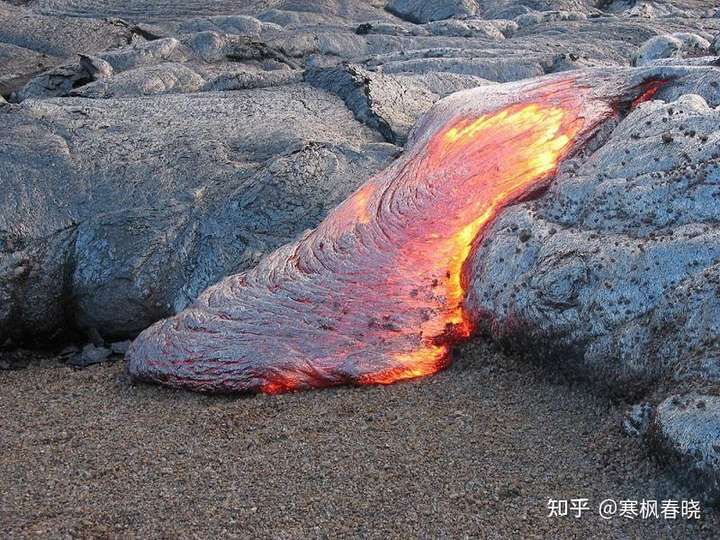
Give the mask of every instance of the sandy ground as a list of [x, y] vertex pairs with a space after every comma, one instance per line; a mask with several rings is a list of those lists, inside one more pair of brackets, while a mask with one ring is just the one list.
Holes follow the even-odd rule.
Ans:
[[702, 522], [616, 519], [604, 522], [594, 513], [579, 518], [547, 518], [547, 498], [589, 498], [592, 506], [607, 498], [687, 498], [618, 426], [625, 404], [612, 402], [588, 387], [496, 353], [482, 344], [462, 350], [452, 369], [427, 379], [385, 387], [347, 388], [270, 397], [231, 398], [203, 396], [128, 382], [121, 360], [76, 371], [50, 357], [35, 358], [26, 369], [0, 371], [0, 528], [2, 536], [207, 537], [211, 535], [285, 538], [328, 537], [645, 538], [708, 538], [720, 529], [720, 513], [705, 510]]

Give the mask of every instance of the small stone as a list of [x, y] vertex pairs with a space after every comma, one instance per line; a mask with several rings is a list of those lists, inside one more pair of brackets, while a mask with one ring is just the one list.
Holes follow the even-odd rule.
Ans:
[[104, 347], [98, 347], [92, 344], [87, 344], [78, 355], [74, 357], [70, 364], [76, 367], [85, 367], [105, 361], [111, 355], [111, 350]]
[[626, 412], [623, 421], [622, 426], [625, 433], [631, 436], [636, 437], [644, 435], [646, 433], [650, 423], [653, 408], [649, 403], [646, 402], [634, 405], [631, 409]]
[[361, 24], [356, 28], [355, 33], [359, 35], [364, 35], [369, 34], [372, 29], [372, 24], [368, 23], [365, 23]]
[[672, 136], [669, 132], [666, 132], [662, 134], [662, 139], [663, 143], [667, 144], [672, 142], [673, 141], [673, 137]]
[[104, 340], [99, 332], [96, 328], [93, 327], [88, 329], [87, 336], [90, 342], [96, 346], [100, 347], [104, 345]]
[[80, 350], [76, 345], [68, 345], [60, 351], [59, 355], [60, 357], [64, 357], [74, 355], [81, 351]]
[[696, 485], [708, 501], [720, 501], [720, 397], [707, 395], [691, 394], [682, 396], [672, 396], [659, 405], [653, 418], [651, 427], [648, 431], [655, 449], [669, 458], [671, 462], [680, 466], [678, 472]]
[[124, 355], [127, 351], [132, 341], [126, 340], [125, 341], [115, 342], [111, 344], [111, 349], [113, 354]]

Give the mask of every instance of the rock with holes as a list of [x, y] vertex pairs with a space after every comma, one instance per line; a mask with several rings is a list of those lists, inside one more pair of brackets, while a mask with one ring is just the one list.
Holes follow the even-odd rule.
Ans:
[[667, 462], [696, 487], [696, 491], [705, 495], [706, 502], [720, 502], [720, 396], [693, 393], [668, 397], [658, 406], [654, 414], [646, 437]]
[[[717, 380], [717, 358], [707, 341], [717, 334], [713, 321], [720, 304], [713, 278], [720, 258], [720, 236], [714, 224], [720, 216], [720, 154], [717, 149], [719, 113], [700, 95], [673, 96], [683, 87], [696, 88], [697, 79], [708, 77], [720, 82], [720, 73], [711, 68], [690, 68], [690, 73], [657, 94], [658, 100], [639, 107], [604, 138], [602, 146], [569, 164], [560, 174], [548, 193], [534, 202], [514, 207], [499, 218], [480, 244], [469, 274], [472, 284], [467, 302], [486, 332], [497, 338], [524, 348], [539, 357], [552, 358], [621, 389], [643, 388], [657, 380], [696, 378]], [[707, 99], [717, 99], [717, 94], [707, 85]]]
[[197, 94], [191, 99], [184, 95], [157, 95], [150, 98], [29, 100], [18, 105], [0, 107], [3, 128], [0, 132], [0, 302], [0, 343], [8, 337], [46, 339], [65, 329], [98, 330], [105, 338], [125, 338], [136, 333], [154, 321], [184, 307], [206, 287], [231, 272], [252, 267], [262, 255], [318, 223], [326, 213], [396, 153], [398, 148], [384, 142], [380, 135], [356, 121], [338, 96], [297, 82], [276, 88]]

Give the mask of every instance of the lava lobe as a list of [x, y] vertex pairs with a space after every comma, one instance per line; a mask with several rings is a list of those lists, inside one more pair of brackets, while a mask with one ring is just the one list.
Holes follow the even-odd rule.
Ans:
[[658, 81], [629, 81], [575, 73], [505, 85], [491, 86], [458, 93], [438, 103], [417, 126], [403, 157], [359, 188], [312, 232], [270, 254], [253, 270], [227, 278], [206, 290], [190, 308], [145, 330], [128, 350], [129, 371], [135, 378], [207, 392], [257, 391], [271, 393], [344, 384], [383, 384], [434, 373], [448, 364], [452, 344], [471, 335], [474, 318], [463, 309], [465, 291], [464, 264], [487, 224], [504, 207], [527, 196], [550, 181], [561, 161], [595, 134], [600, 125], [640, 99], [648, 99], [657, 88]]

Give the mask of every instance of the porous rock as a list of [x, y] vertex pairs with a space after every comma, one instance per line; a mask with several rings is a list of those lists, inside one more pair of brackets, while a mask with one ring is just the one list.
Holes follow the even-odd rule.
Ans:
[[[479, 246], [469, 273], [472, 278], [467, 307], [480, 318], [482, 329], [498, 339], [528, 345], [527, 350], [540, 357], [562, 359], [562, 364], [590, 374], [594, 380], [609, 381], [616, 386], [641, 387], [659, 379], [672, 379], [682, 372], [712, 373], [709, 358], [703, 358], [701, 341], [715, 332], [711, 319], [720, 302], [711, 284], [720, 255], [720, 236], [713, 225], [719, 216], [717, 183], [720, 173], [715, 141], [720, 137], [718, 113], [701, 96], [686, 95], [671, 103], [656, 101], [639, 107], [615, 128], [605, 143], [585, 160], [568, 164], [544, 197], [509, 209], [496, 221]], [[700, 310], [693, 318], [680, 313], [690, 298]], [[532, 231], [531, 237], [524, 242], [519, 238], [522, 230]], [[701, 69], [685, 81], [709, 74]], [[719, 77], [712, 69], [709, 76]]]
[[650, 442], [670, 464], [696, 488], [697, 492], [704, 494], [706, 501], [711, 503], [720, 501], [720, 424], [720, 397], [694, 393], [671, 396], [662, 402], [655, 411], [647, 436]]

